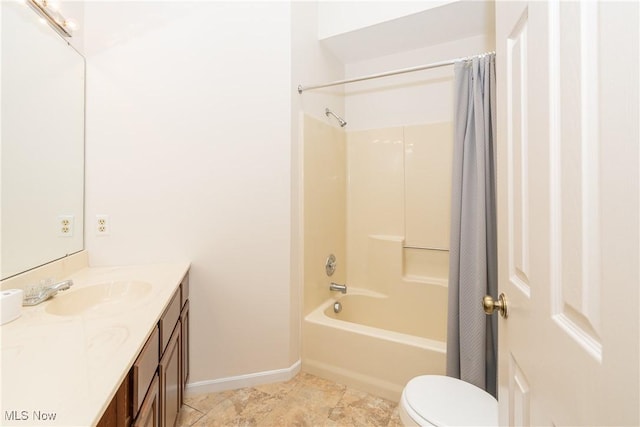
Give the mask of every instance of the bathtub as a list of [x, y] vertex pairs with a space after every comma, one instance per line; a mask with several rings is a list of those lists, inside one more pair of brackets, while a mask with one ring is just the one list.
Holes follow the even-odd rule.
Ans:
[[[347, 295], [329, 299], [307, 315], [303, 321], [302, 370], [398, 402], [405, 384], [413, 377], [425, 374], [445, 374], [446, 354], [446, 308], [436, 304], [428, 304], [429, 301], [446, 301], [446, 287], [435, 286], [427, 292], [433, 294], [428, 298], [411, 298], [404, 300], [396, 299], [362, 289], [349, 288]], [[332, 306], [336, 300], [342, 304], [342, 312], [335, 314]]]

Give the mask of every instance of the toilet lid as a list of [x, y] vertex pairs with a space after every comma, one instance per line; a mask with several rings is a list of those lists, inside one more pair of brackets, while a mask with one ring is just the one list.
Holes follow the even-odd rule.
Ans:
[[414, 378], [406, 385], [404, 392], [408, 406], [431, 424], [438, 426], [498, 426], [498, 404], [495, 398], [483, 390], [469, 383], [451, 377], [432, 375], [427, 375]]

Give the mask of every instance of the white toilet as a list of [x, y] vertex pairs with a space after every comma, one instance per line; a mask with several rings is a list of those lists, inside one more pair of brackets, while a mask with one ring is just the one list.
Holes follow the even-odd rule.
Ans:
[[412, 378], [404, 388], [399, 406], [399, 412], [402, 423], [406, 426], [498, 426], [498, 403], [496, 399], [485, 391], [469, 383], [451, 377], [436, 375], [426, 375]]

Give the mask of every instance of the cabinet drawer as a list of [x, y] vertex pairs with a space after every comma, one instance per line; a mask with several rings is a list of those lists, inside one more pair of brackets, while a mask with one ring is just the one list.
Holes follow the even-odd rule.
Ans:
[[152, 381], [155, 375], [160, 358], [159, 353], [159, 332], [157, 327], [156, 327], [140, 353], [133, 366], [132, 394], [133, 402], [133, 416], [136, 416]]
[[159, 324], [160, 342], [161, 346], [160, 354], [162, 355], [164, 352], [168, 343], [174, 328], [179, 319], [181, 308], [181, 294], [180, 289], [178, 287], [165, 311], [160, 319]]

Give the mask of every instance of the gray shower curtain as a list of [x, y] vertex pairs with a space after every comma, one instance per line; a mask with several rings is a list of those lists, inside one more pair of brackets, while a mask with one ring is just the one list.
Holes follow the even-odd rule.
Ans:
[[495, 127], [495, 54], [490, 54], [455, 63], [454, 140], [451, 221], [447, 352], [447, 375], [472, 383], [496, 396], [497, 366], [497, 316], [485, 316], [482, 307], [482, 297], [487, 294], [497, 297], [497, 255], [494, 151]]

